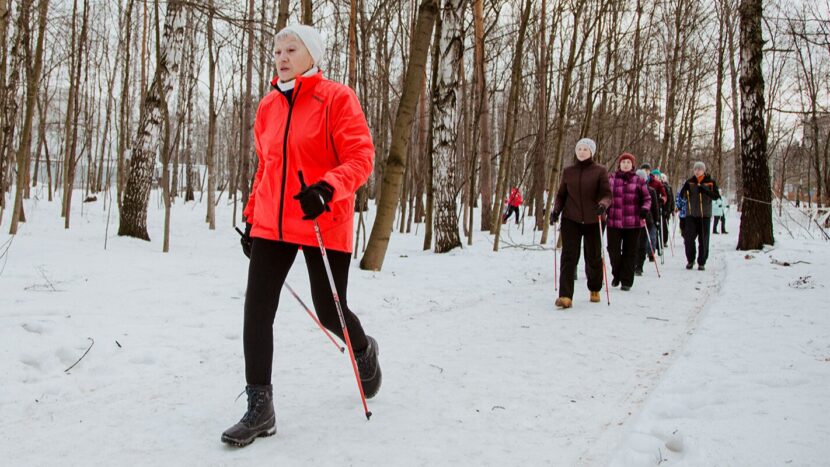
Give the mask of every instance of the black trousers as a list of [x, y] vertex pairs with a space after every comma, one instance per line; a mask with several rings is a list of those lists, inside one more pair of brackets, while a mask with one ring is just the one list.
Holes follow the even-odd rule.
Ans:
[[561, 224], [562, 247], [560, 272], [559, 297], [573, 298], [576, 269], [580, 256], [580, 245], [584, 247], [585, 263], [585, 270], [587, 278], [587, 286], [590, 291], [600, 291], [602, 287], [603, 274], [602, 267], [600, 227], [598, 223], [590, 224], [581, 224], [563, 217]]
[[611, 265], [612, 276], [615, 280], [619, 280], [622, 285], [632, 287], [634, 280], [634, 271], [642, 228], [613, 228], [609, 227], [607, 231], [607, 236], [609, 257]]
[[[299, 249], [298, 245], [253, 237], [244, 310], [243, 342], [247, 384], [270, 385], [273, 354], [273, 326], [282, 287]], [[319, 320], [323, 326], [343, 340], [342, 330], [320, 250], [316, 247], [302, 247], [308, 271], [313, 304]], [[326, 255], [329, 260], [353, 349], [357, 351], [365, 349], [368, 343], [359, 319], [348, 308], [347, 297], [348, 271], [351, 257], [349, 253], [327, 250]]]
[[720, 221], [721, 227], [721, 232], [719, 232], [723, 234], [727, 233], [725, 229], [725, 216], [713, 216], [713, 227], [712, 232], [717, 234], [718, 229], [718, 225]]
[[710, 218], [706, 217], [697, 217], [687, 216], [685, 220], [684, 237], [684, 241], [687, 263], [694, 263], [697, 256], [697, 265], [705, 265], [708, 258], [710, 233]]
[[519, 207], [510, 205], [512, 206], [508, 206], [508, 210], [506, 212], [503, 217], [503, 223], [504, 223], [510, 218], [511, 214], [515, 214], [515, 220], [516, 224], [519, 224], [520, 217], [520, 212]]

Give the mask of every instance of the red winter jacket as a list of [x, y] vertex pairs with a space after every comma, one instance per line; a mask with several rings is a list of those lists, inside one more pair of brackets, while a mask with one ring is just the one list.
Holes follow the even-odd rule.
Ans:
[[523, 200], [520, 191], [516, 188], [512, 189], [508, 199], [508, 205], [518, 207], [522, 204]]
[[326, 248], [346, 252], [352, 252], [355, 192], [368, 179], [373, 167], [374, 147], [366, 119], [356, 96], [351, 88], [325, 79], [320, 72], [308, 77], [297, 77], [293, 93], [293, 105], [278, 89], [271, 92], [260, 101], [254, 125], [254, 133], [257, 155], [259, 160], [251, 195], [243, 214], [252, 225], [251, 236], [309, 246], [318, 246], [312, 222], [302, 220], [303, 215], [299, 202], [292, 197], [301, 190], [297, 171], [302, 171], [307, 185], [323, 180], [334, 188], [333, 198], [329, 205], [331, 209], [317, 218]]

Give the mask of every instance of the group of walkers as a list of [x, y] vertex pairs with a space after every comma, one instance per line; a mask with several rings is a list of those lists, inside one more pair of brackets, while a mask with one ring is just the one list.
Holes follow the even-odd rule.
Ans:
[[705, 164], [699, 161], [694, 164], [693, 174], [674, 196], [667, 176], [646, 163], [635, 170], [637, 162], [635, 155], [626, 152], [617, 157], [615, 170], [609, 174], [606, 168], [595, 161], [596, 144], [592, 139], [585, 138], [578, 141], [575, 148], [575, 162], [564, 169], [551, 214], [551, 225], [560, 224], [562, 250], [559, 271], [559, 295], [554, 304], [560, 308], [569, 308], [573, 306], [574, 285], [581, 248], [584, 253], [585, 271], [590, 302], [599, 302], [605, 271], [601, 237], [607, 232], [607, 247], [610, 264], [611, 286], [624, 291], [631, 291], [636, 276], [642, 275], [646, 257], [651, 262], [656, 261], [670, 241], [671, 221], [674, 214], [678, 214], [685, 247], [686, 269], [692, 269], [696, 261], [698, 270], [704, 270], [709, 251], [710, 220], [714, 214], [721, 223], [722, 233], [726, 233], [723, 204], [717, 184], [705, 170]]
[[[382, 385], [377, 341], [366, 333], [360, 321], [347, 304], [347, 288], [352, 248], [355, 193], [372, 171], [375, 150], [363, 110], [352, 88], [324, 79], [320, 66], [325, 48], [320, 34], [310, 26], [295, 25], [284, 28], [275, 37], [276, 78], [271, 82], [273, 90], [260, 101], [253, 127], [258, 164], [250, 197], [243, 213], [247, 225], [241, 239], [243, 253], [250, 259], [244, 307], [243, 340], [247, 409], [241, 420], [222, 433], [221, 441], [234, 446], [246, 446], [259, 437], [274, 435], [276, 428], [272, 383], [273, 327], [281, 291], [299, 250], [306, 263], [317, 324], [346, 344], [367, 418], [371, 415], [365, 401], [375, 396]], [[584, 246], [587, 280], [591, 301], [598, 303], [603, 282], [602, 224], [606, 224], [613, 285], [629, 291], [647, 256], [654, 262], [654, 251], [666, 245], [674, 201], [666, 178], [646, 165], [635, 171], [636, 157], [629, 153], [620, 154], [613, 174], [595, 162], [596, 143], [584, 138], [576, 144], [576, 162], [564, 170], [551, 216], [553, 224], [561, 220], [562, 245], [560, 291], [557, 306], [571, 308], [580, 246]], [[701, 163], [695, 163], [695, 176], [686, 181], [676, 198], [686, 240], [687, 268], [691, 269], [695, 260], [703, 270], [708, 253], [709, 219], [713, 214], [712, 201], [719, 198], [718, 188]], [[506, 222], [514, 214], [517, 224], [522, 200], [518, 187], [513, 187], [502, 221]]]

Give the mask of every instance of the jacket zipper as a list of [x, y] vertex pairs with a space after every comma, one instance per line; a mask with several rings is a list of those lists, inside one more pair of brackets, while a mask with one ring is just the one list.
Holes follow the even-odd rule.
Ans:
[[292, 97], [289, 103], [289, 109], [284, 133], [283, 148], [283, 165], [281, 185], [280, 196], [278, 226], [280, 242], [283, 240], [283, 218], [285, 187], [286, 183], [288, 159], [287, 146], [290, 125], [294, 104], [299, 93], [301, 85], [301, 83], [298, 83], [292, 94]]

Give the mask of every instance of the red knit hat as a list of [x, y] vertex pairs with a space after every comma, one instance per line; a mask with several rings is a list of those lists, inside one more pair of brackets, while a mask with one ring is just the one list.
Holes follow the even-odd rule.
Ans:
[[619, 167], [620, 162], [624, 160], [628, 160], [632, 163], [632, 167], [636, 166], [636, 158], [633, 154], [626, 152], [624, 153], [623, 153], [618, 157], [617, 164]]

